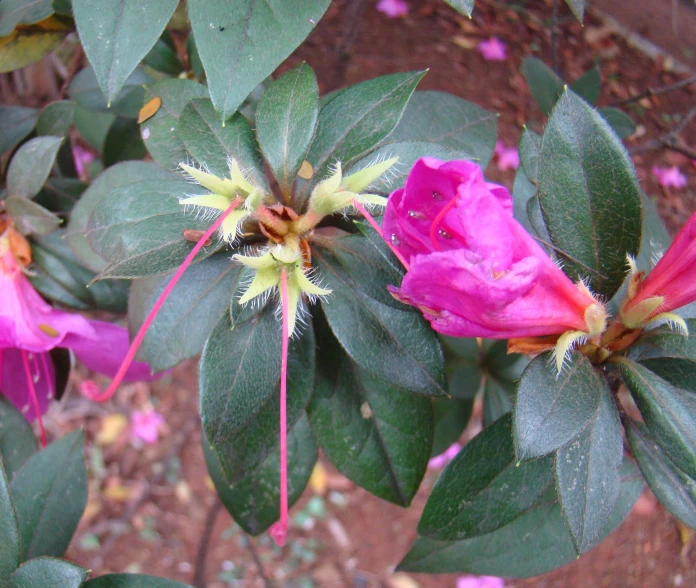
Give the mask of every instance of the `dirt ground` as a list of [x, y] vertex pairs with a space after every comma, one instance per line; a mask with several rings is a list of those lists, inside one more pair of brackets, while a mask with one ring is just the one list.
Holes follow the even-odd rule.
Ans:
[[[49, 432], [57, 436], [82, 425], [87, 428], [90, 498], [87, 511], [66, 557], [99, 575], [108, 572], [144, 572], [191, 583], [201, 534], [215, 497], [202, 457], [197, 413], [196, 362], [189, 361], [158, 383], [124, 386], [110, 407], [94, 406], [73, 395], [48, 415]], [[317, 72], [323, 91], [396, 71], [431, 68], [419, 88], [448, 91], [500, 113], [500, 136], [507, 144], [516, 144], [524, 122], [539, 130], [544, 119], [531, 98], [519, 69], [522, 57], [530, 53], [550, 62], [551, 49], [548, 25], [551, 1], [504, 2], [477, 0], [473, 20], [463, 19], [439, 0], [409, 0], [410, 16], [391, 20], [377, 12], [370, 1], [356, 32], [344, 70], [336, 66], [337, 48], [345, 31], [345, 2], [335, 2], [308, 41], [282, 66], [282, 71], [305, 59]], [[204, 575], [207, 586], [384, 586], [399, 588], [455, 586], [456, 575], [393, 574], [393, 569], [414, 540], [417, 521], [438, 472], [429, 472], [411, 509], [404, 510], [373, 497], [343, 478], [322, 457], [320, 469], [291, 515], [295, 522], [288, 545], [281, 552], [265, 537], [248, 540], [223, 509], [215, 519]], [[509, 586], [570, 587], [643, 587], [696, 586], [696, 555], [691, 547], [691, 535], [646, 492], [623, 525], [598, 547], [578, 561], [543, 577], [505, 582]], [[656, 87], [679, 80], [664, 61], [649, 59], [630, 47], [590, 15], [584, 27], [572, 20], [563, 8], [558, 58], [561, 70], [570, 82], [598, 61], [604, 85], [599, 105], [607, 105], [649, 87]], [[636, 154], [634, 159], [643, 188], [657, 199], [659, 210], [672, 232], [696, 209], [696, 170], [683, 155], [660, 150]], [[642, 101], [630, 109], [640, 131], [626, 143], [631, 150], [668, 131], [696, 101], [696, 84], [690, 88]], [[123, 419], [106, 418], [111, 413], [124, 414], [150, 403], [166, 417], [167, 426], [160, 441], [153, 446], [133, 447], [125, 430], [118, 432]], [[689, 188], [678, 192], [661, 189], [650, 173], [650, 166], [677, 164], [689, 178]], [[486, 62], [471, 46], [494, 34], [509, 45], [510, 57], [506, 62]], [[511, 187], [513, 172], [499, 172], [493, 163], [486, 175]], [[683, 135], [694, 147], [696, 126], [693, 122]]]

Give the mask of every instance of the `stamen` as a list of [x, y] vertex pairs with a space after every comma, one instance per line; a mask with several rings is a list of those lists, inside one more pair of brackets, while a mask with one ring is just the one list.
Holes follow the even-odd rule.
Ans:
[[46, 447], [47, 443], [47, 439], [40, 408], [28, 359], [27, 353], [24, 349], [20, 349], [21, 356], [29, 390], [29, 394], [32, 405], [38, 420], [42, 447]]
[[280, 518], [271, 528], [269, 533], [278, 545], [282, 547], [286, 541], [288, 526], [288, 499], [287, 476], [287, 422], [286, 407], [287, 385], [287, 373], [289, 338], [289, 293], [287, 272], [284, 268], [281, 272], [282, 337], [281, 373], [280, 386]]
[[97, 402], [104, 402], [111, 398], [122, 381], [140, 346], [147, 331], [156, 317], [167, 298], [197, 254], [204, 247], [206, 242], [221, 225], [226, 218], [233, 212], [242, 201], [242, 197], [237, 197], [231, 204], [206, 231], [190, 252], [169, 282], [153, 306], [132, 342], [120, 367], [113, 380], [104, 392], [91, 395], [90, 399]]
[[[384, 239], [383, 232], [380, 226], [366, 209], [354, 198], [353, 203], [355, 207], [363, 216], [382, 239]], [[385, 242], [407, 271], [409, 270], [409, 265], [404, 257], [393, 245], [391, 241], [385, 241]]]
[[[430, 239], [433, 246], [437, 251], [441, 251], [441, 247], [437, 242], [436, 238], [439, 232], [439, 225], [445, 216], [456, 204], [456, 199], [452, 198], [436, 216], [431, 225], [430, 230]], [[440, 233], [443, 238], [451, 238], [445, 231], [446, 237]]]

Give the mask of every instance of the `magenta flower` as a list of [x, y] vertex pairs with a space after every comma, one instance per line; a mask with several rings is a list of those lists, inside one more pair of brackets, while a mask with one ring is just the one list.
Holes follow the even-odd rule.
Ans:
[[502, 141], [497, 141], [496, 144], [494, 154], [496, 157], [498, 168], [503, 171], [510, 170], [514, 170], [518, 169], [520, 162], [519, 153], [517, 147], [506, 147]]
[[133, 411], [131, 414], [131, 434], [134, 438], [139, 439], [149, 444], [153, 444], [157, 442], [159, 435], [159, 430], [165, 421], [163, 416], [159, 413], [151, 409], [144, 411]]
[[461, 449], [461, 445], [454, 443], [444, 452], [435, 457], [431, 458], [428, 463], [428, 468], [435, 469], [440, 469], [446, 466], [458, 453]]
[[89, 176], [87, 172], [87, 166], [95, 160], [95, 154], [78, 143], [74, 143], [72, 146], [72, 152], [76, 170], [80, 179], [84, 182], [89, 181]]
[[606, 315], [603, 307], [582, 283], [574, 285], [516, 220], [512, 216], [512, 198], [504, 187], [485, 182], [480, 167], [469, 161], [442, 162], [432, 158], [422, 158], [415, 163], [403, 188], [392, 193], [389, 198], [383, 224], [384, 235], [395, 249], [405, 258], [408, 269], [400, 288], [389, 288], [397, 298], [420, 309], [436, 331], [458, 337], [513, 338], [560, 334], [568, 331], [595, 335], [604, 331]]
[[[87, 319], [83, 316], [54, 309], [41, 298], [23, 273], [24, 268], [30, 261], [30, 248], [23, 238], [8, 225], [0, 235], [0, 390], [31, 422], [46, 411], [49, 402], [55, 395], [55, 376], [53, 362], [49, 352], [55, 348], [69, 348], [90, 370], [114, 376], [129, 343], [127, 329], [109, 323]], [[127, 375], [130, 380], [151, 378], [149, 366], [140, 362], [132, 365]]]
[[383, 13], [390, 18], [395, 18], [405, 16], [408, 14], [409, 10], [408, 4], [403, 0], [379, 0], [376, 7], [377, 10]]
[[505, 61], [507, 58], [507, 45], [501, 41], [496, 37], [493, 36], [486, 40], [480, 42], [477, 49], [486, 60], [491, 61]]
[[463, 576], [458, 578], [456, 588], [504, 588], [505, 584], [502, 578], [490, 576], [478, 576], [470, 575], [468, 576]]
[[687, 179], [685, 175], [681, 173], [677, 166], [673, 166], [669, 168], [659, 167], [653, 167], [651, 171], [653, 175], [657, 178], [659, 184], [666, 188], [683, 189], [687, 184]]

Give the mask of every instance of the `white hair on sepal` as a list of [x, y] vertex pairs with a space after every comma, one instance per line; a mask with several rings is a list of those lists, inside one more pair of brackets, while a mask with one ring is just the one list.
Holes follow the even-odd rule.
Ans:
[[652, 252], [650, 258], [651, 267], [654, 267], [661, 259], [664, 255], [665, 252], [663, 248], [659, 247], [659, 244], [655, 242], [651, 238], [650, 242], [650, 246], [653, 251]]
[[[188, 156], [186, 162], [181, 162], [188, 166], [208, 174], [215, 175], [211, 173], [207, 164], [205, 163], [200, 163], [194, 160], [189, 157]], [[184, 176], [187, 182], [197, 185], [201, 184], [192, 176], [187, 172], [180, 167], [181, 163], [177, 167], [177, 171]]]
[[563, 356], [560, 365], [558, 359], [558, 347], [556, 346], [552, 352], [551, 356], [548, 361], [549, 365], [555, 365], [558, 369], [557, 378], [563, 373], [570, 364], [570, 359], [575, 348], [586, 343], [587, 341], [587, 336], [583, 335], [572, 341], [563, 352]]

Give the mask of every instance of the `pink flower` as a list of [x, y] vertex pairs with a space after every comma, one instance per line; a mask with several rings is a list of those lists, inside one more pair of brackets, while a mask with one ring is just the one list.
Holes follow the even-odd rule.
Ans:
[[683, 189], [687, 184], [687, 180], [686, 176], [682, 174], [677, 166], [673, 166], [669, 168], [657, 167], [652, 167], [652, 173], [657, 179], [660, 185], [667, 188]]
[[508, 170], [515, 170], [519, 167], [520, 161], [518, 149], [515, 147], [506, 147], [502, 141], [497, 141], [496, 144], [494, 154], [496, 156], [498, 168], [503, 171]]
[[487, 40], [481, 41], [478, 46], [477, 49], [486, 60], [493, 61], [505, 61], [507, 58], [507, 45], [501, 41], [496, 37], [492, 37]]
[[[31, 421], [43, 414], [55, 393], [55, 377], [53, 361], [49, 352], [56, 348], [69, 348], [91, 370], [113, 376], [129, 344], [127, 329], [105, 322], [87, 319], [83, 316], [54, 309], [38, 294], [24, 274], [24, 266], [31, 261], [28, 243], [4, 221], [0, 219], [3, 231], [0, 235], [0, 391]], [[128, 375], [129, 379], [149, 379], [151, 375], [147, 364], [139, 362], [131, 366]]]
[[428, 468], [437, 469], [445, 467], [458, 453], [461, 449], [461, 445], [454, 443], [444, 452], [437, 456], [430, 459], [428, 463]]
[[466, 161], [442, 162], [433, 158], [422, 158], [415, 163], [403, 188], [392, 193], [388, 201], [383, 226], [385, 237], [405, 259], [409, 267], [400, 288], [389, 288], [397, 298], [420, 308], [435, 330], [456, 337], [514, 338], [558, 334], [575, 330], [593, 334], [604, 331], [605, 311], [582, 284], [574, 285], [516, 220], [512, 216], [512, 198], [504, 187], [485, 182], [481, 170], [476, 164]]
[[463, 576], [458, 578], [456, 588], [504, 588], [505, 584], [502, 578], [490, 576], [478, 576], [470, 575], [468, 576]]
[[395, 18], [405, 16], [408, 14], [409, 10], [408, 4], [403, 0], [380, 0], [377, 4], [376, 9], [391, 18]]
[[134, 438], [139, 439], [149, 444], [153, 444], [157, 442], [160, 428], [165, 422], [164, 417], [159, 413], [151, 409], [144, 411], [133, 411], [131, 414], [131, 433]]
[[89, 181], [89, 176], [87, 172], [87, 165], [95, 160], [95, 154], [78, 143], [74, 143], [72, 146], [72, 152], [76, 170], [80, 179], [85, 182]]

